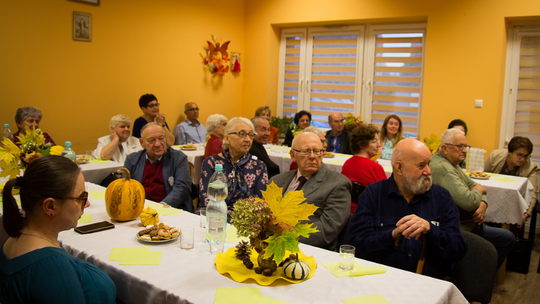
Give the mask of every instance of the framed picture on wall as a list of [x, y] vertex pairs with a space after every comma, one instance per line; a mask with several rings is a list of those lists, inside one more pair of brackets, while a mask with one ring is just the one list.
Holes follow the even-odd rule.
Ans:
[[91, 37], [92, 21], [91, 14], [87, 13], [77, 12], [73, 11], [73, 40], [80, 41], [91, 41]]
[[99, 5], [99, 1], [101, 0], [70, 0], [68, 1], [78, 2], [90, 4], [95, 5]]

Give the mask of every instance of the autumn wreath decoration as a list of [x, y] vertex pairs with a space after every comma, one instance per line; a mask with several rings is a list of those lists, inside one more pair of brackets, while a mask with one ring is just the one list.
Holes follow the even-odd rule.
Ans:
[[228, 46], [230, 41], [225, 42], [221, 44], [216, 36], [212, 34], [212, 42], [207, 41], [207, 46], [204, 46], [205, 52], [205, 56], [201, 55], [203, 59], [203, 63], [209, 70], [214, 75], [219, 74], [222, 76], [229, 71], [230, 65], [231, 60], [227, 51]]

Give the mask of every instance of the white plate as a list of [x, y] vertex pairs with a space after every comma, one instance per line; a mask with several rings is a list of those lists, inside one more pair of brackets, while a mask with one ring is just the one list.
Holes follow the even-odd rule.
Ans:
[[196, 151], [197, 150], [196, 146], [195, 148], [186, 148], [182, 147], [181, 150], [190, 151]]
[[491, 177], [487, 176], [489, 177], [477, 177], [469, 176], [473, 179], [482, 180], [487, 180]]
[[174, 241], [178, 239], [179, 237], [174, 238], [170, 239], [154, 241], [150, 241], [139, 238], [139, 233], [137, 232], [135, 237], [136, 237], [137, 240], [144, 243], [165, 243]]
[[323, 158], [333, 158], [336, 156], [334, 155], [323, 155]]
[[91, 161], [86, 159], [83, 161], [76, 160], [76, 164], [80, 165], [83, 164], [87, 164]]

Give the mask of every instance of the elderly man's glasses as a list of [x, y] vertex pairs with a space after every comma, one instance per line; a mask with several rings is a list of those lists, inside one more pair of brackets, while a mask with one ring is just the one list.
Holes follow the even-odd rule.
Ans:
[[300, 150], [294, 149], [290, 149], [300, 153], [300, 155], [306, 157], [306, 156], [310, 156], [312, 152], [315, 156], [322, 156], [325, 152], [325, 150], [321, 149], [312, 149], [314, 150], [306, 149]]
[[246, 136], [249, 136], [250, 139], [253, 139], [255, 135], [253, 132], [248, 133], [244, 131], [241, 131], [237, 132], [232, 132], [227, 134], [229, 135], [234, 134], [238, 136], [242, 139], [246, 138]]
[[191, 112], [198, 111], [199, 111], [199, 108], [193, 108], [186, 110], [189, 111], [193, 111]]
[[469, 145], [457, 145], [448, 143], [445, 145], [450, 145], [454, 146], [460, 151], [469, 151], [472, 147]]
[[531, 156], [531, 154], [524, 155], [520, 153], [519, 153], [515, 155], [519, 158], [517, 159], [524, 159], [522, 158], [529, 159]]

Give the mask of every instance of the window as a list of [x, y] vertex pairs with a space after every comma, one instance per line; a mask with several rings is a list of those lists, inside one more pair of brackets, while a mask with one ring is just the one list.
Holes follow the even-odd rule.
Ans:
[[405, 132], [409, 132], [411, 136], [416, 136], [419, 129], [423, 67], [423, 57], [425, 45], [425, 25], [412, 24], [410, 25], [383, 25], [365, 26], [345, 26], [331, 28], [283, 29], [281, 38], [279, 83], [278, 94], [278, 114], [292, 116], [300, 110], [311, 111], [313, 124], [321, 128], [329, 128], [327, 117], [333, 112], [340, 112], [345, 116], [349, 113], [362, 116], [364, 121], [372, 122], [380, 127], [388, 114], [398, 114], [402, 119]]
[[540, 25], [516, 25], [510, 30], [509, 35], [507, 53], [507, 68], [505, 86], [505, 94], [503, 104], [503, 113], [501, 128], [500, 147], [505, 148], [512, 137], [517, 136], [521, 136], [528, 137], [534, 144], [532, 158], [536, 161], [540, 161]]

